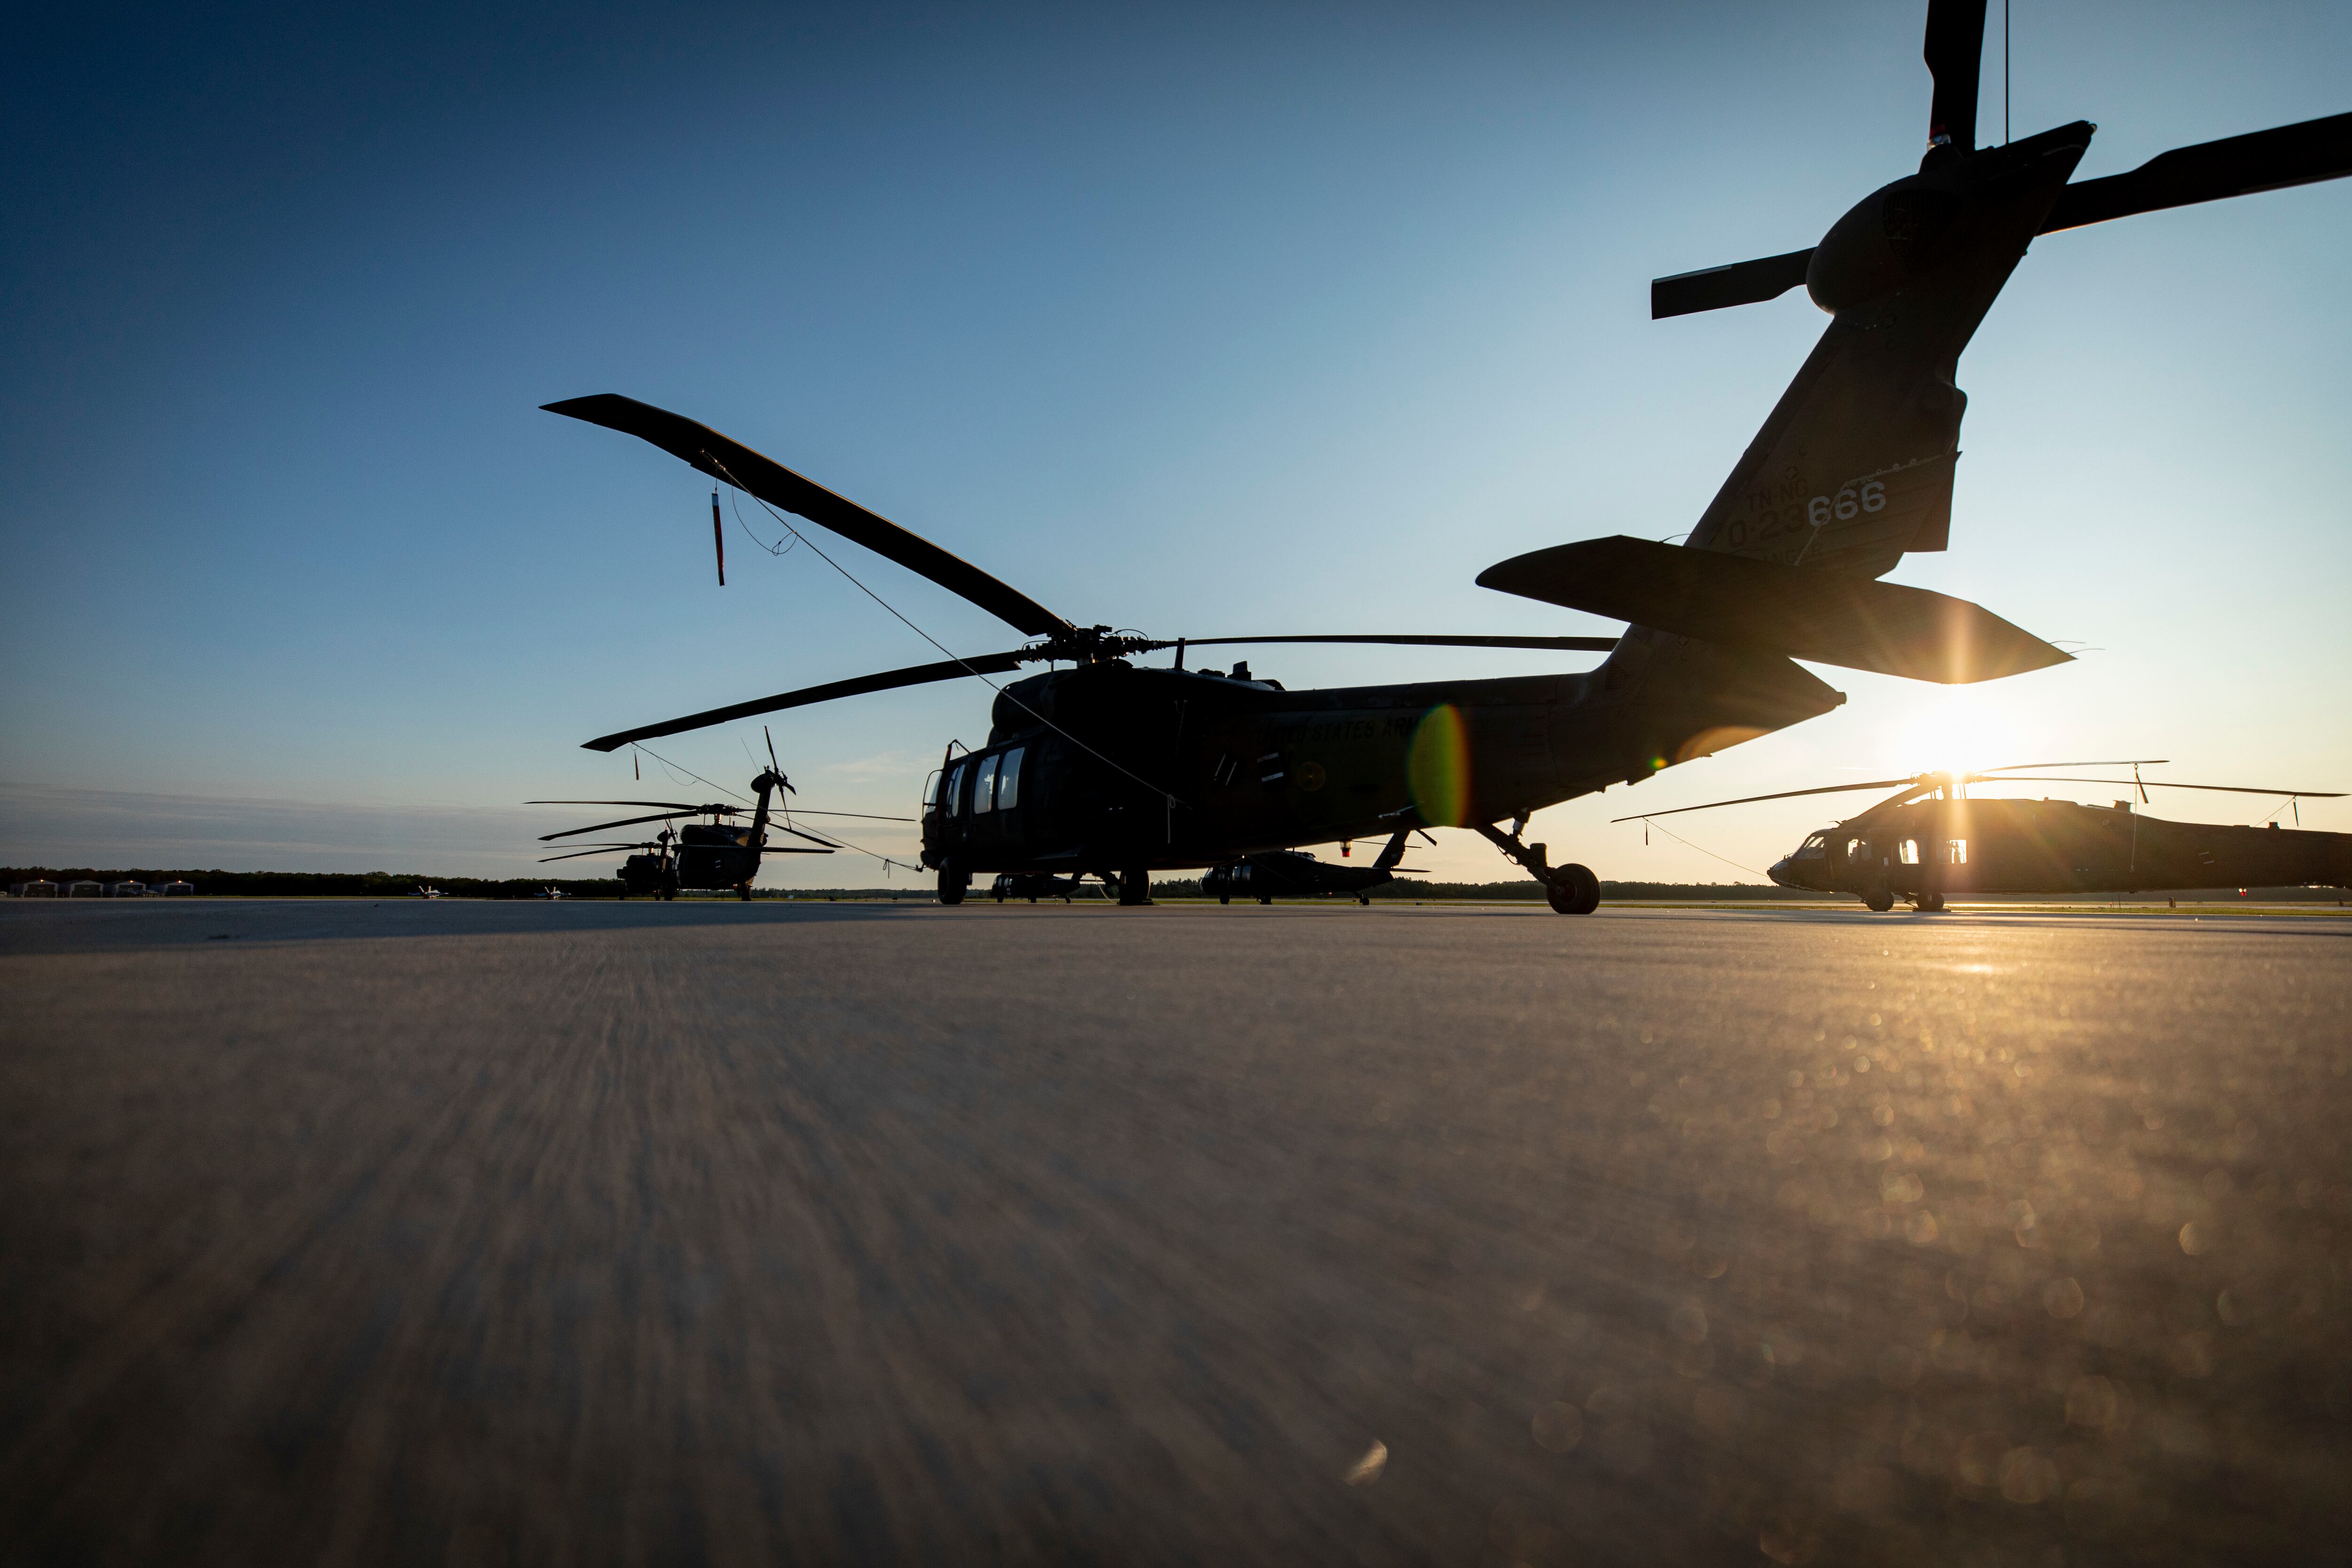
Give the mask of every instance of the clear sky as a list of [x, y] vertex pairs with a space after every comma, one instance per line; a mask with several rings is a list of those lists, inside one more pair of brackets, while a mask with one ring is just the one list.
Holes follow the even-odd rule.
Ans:
[[[936, 656], [805, 552], [771, 560], [734, 535], [728, 588], [712, 584], [707, 483], [647, 446], [537, 411], [552, 398], [616, 390], [700, 418], [966, 556], [1066, 615], [1170, 636], [1299, 631], [1606, 633], [1608, 624], [1473, 586], [1486, 564], [1533, 547], [1615, 532], [1666, 537], [1693, 522], [1825, 322], [1804, 298], [1653, 324], [1650, 278], [1810, 245], [1853, 200], [1916, 166], [1927, 117], [1921, 5], [1864, 5], [601, 7], [50, 8], [25, 15], [0, 65], [0, 859], [522, 875], [539, 795], [671, 794], [679, 784], [577, 745], [615, 727]], [[2104, 755], [2172, 757], [2178, 778], [2352, 790], [2351, 181], [2122, 221], [2038, 241], [1960, 365], [1969, 403], [1950, 552], [1907, 558], [1894, 579], [1961, 595], [2042, 636], [2098, 648], [2071, 666], [1958, 691], [1822, 668], [1850, 704], [1827, 718], [1542, 816], [1534, 835], [1607, 877], [1717, 880], [1740, 872], [1611, 816], [1940, 764]], [[2352, 6], [2017, 0], [2010, 112], [2017, 135], [2081, 117], [2101, 124], [2081, 174], [2119, 173], [2169, 147], [2352, 109]], [[793, 712], [773, 726], [803, 805], [906, 813], [948, 739], [983, 737], [990, 693], [965, 681]], [[1586, 667], [1529, 654], [1265, 648], [1253, 666], [1294, 686]], [[986, 614], [845, 543], [834, 552], [918, 624], [961, 652], [1017, 642]], [[1675, 819], [1694, 845], [1759, 868], [1841, 805], [1799, 804]], [[741, 789], [755, 723], [658, 746], [682, 766]], [[873, 883], [875, 864], [845, 857], [772, 868], [763, 883]], [[1414, 862], [1480, 879], [1513, 873], [1468, 834]], [[2173, 794], [2164, 815], [2248, 821], [2273, 803]], [[2002, 109], [1995, 5], [1981, 131], [1997, 140]], [[912, 831], [870, 823], [856, 841], [912, 858]], [[2352, 802], [2305, 805], [2304, 823], [2352, 831]]]

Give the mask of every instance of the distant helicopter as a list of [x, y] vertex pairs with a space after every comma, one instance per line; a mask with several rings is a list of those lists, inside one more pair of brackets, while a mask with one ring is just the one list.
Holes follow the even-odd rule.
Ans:
[[1321, 861], [1302, 851], [1287, 850], [1256, 854], [1213, 867], [1202, 877], [1202, 891], [1227, 905], [1234, 896], [1255, 897], [1260, 904], [1271, 904], [1276, 897], [1342, 893], [1354, 895], [1360, 904], [1370, 905], [1369, 890], [1395, 880], [1399, 871], [1410, 870], [1401, 864], [1412, 828], [1398, 830], [1370, 867], [1346, 867]]
[[[2185, 784], [2141, 778], [2137, 770], [2161, 760], [2015, 764], [1979, 772], [1945, 772], [1771, 794], [1614, 819], [1626, 822], [1764, 801], [1895, 786], [1897, 793], [1854, 817], [1811, 835], [1767, 873], [1782, 887], [1854, 895], [1874, 912], [1886, 912], [1901, 898], [1924, 913], [1943, 910], [1949, 894], [2053, 893], [2297, 886], [2352, 887], [2352, 835], [2326, 832], [2176, 823], [2141, 816], [2128, 798], [2104, 808], [2065, 801], [1968, 798], [1971, 784], [2097, 783], [2131, 789], [2144, 805], [2148, 788], [2185, 789], [2301, 798], [2341, 798], [2341, 793]], [[2088, 779], [2032, 773], [2028, 770], [2082, 765], [2134, 767], [2133, 779]]]
[[[674, 830], [666, 825], [656, 841], [603, 845], [546, 858], [541, 863], [610, 853], [623, 848], [653, 849], [656, 854], [632, 856], [620, 871], [625, 895], [638, 891], [664, 900], [674, 900], [679, 889], [734, 890], [747, 902], [763, 854], [831, 854], [841, 847], [811, 832], [771, 820], [772, 795], [776, 792], [797, 793], [777, 764], [772, 737], [767, 738], [772, 764], [750, 783], [756, 797], [749, 827], [738, 828], [724, 820], [742, 816], [745, 809], [735, 805], [614, 800], [534, 800], [525, 805], [614, 805], [655, 807], [654, 815], [613, 821], [542, 836], [541, 843], [561, 840], [591, 832], [655, 821], [669, 822], [681, 817], [709, 817], [708, 823], [686, 823]], [[771, 845], [767, 836], [771, 826], [821, 847]]]
[[[1075, 623], [951, 553], [701, 424], [615, 394], [571, 398], [547, 410], [640, 437], [715, 479], [868, 548], [992, 613], [1032, 640], [1023, 646], [790, 690], [593, 739], [594, 751], [836, 698], [1065, 662], [1000, 688], [983, 750], [959, 758], [950, 745], [923, 806], [922, 864], [936, 872], [940, 902], [961, 903], [976, 874], [1103, 878], [1127, 903], [1149, 903], [1150, 871], [1206, 867], [1303, 845], [1438, 826], [1472, 827], [1542, 883], [1553, 910], [1589, 913], [1601, 899], [1594, 874], [1521, 838], [1531, 813], [1829, 712], [1844, 700], [1796, 658], [1941, 682], [1980, 681], [2066, 662], [2070, 656], [1976, 604], [1879, 580], [1908, 552], [1947, 549], [1965, 395], [1955, 385], [1958, 359], [2036, 236], [2126, 216], [2352, 174], [2352, 113], [2176, 150], [2117, 176], [2069, 184], [2096, 127], [2082, 121], [1996, 147], [1974, 144], [1985, 0], [1930, 0], [1924, 53], [1933, 81], [1928, 144], [1918, 169], [1862, 199], [1810, 249], [1654, 280], [1654, 318], [1769, 299], [1800, 283], [1833, 320], [1681, 547], [1622, 536], [1561, 544], [1487, 567], [1479, 584], [1631, 624], [1622, 638], [1364, 634], [1205, 638], [1203, 644], [1322, 643], [1607, 651], [1593, 671], [1505, 679], [1456, 679], [1291, 692], [1246, 672], [1184, 668], [1187, 643]], [[1129, 657], [1171, 647], [1172, 668], [1138, 668]]]

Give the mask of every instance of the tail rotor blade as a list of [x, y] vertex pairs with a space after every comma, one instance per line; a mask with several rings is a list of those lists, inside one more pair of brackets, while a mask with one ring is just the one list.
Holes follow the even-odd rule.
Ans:
[[2352, 175], [2352, 112], [2172, 150], [2124, 174], [2070, 184], [2062, 191], [2041, 231], [2050, 233], [2137, 214]]
[[1768, 300], [1805, 283], [1812, 248], [1806, 249], [1654, 279], [1652, 286], [1652, 315], [1654, 320]]
[[1933, 79], [1929, 146], [1950, 146], [1964, 153], [1974, 151], [1987, 0], [1930, 0], [1923, 55]]

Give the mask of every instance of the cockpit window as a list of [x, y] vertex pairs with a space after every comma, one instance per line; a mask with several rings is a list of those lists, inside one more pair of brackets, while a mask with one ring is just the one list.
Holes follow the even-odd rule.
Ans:
[[1825, 857], [1828, 844], [1828, 834], [1817, 833], [1807, 839], [1796, 853], [1794, 858], [1804, 859], [1822, 858]]

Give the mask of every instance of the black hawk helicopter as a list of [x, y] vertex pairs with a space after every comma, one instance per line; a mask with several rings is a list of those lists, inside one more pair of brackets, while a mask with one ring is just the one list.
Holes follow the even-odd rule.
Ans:
[[[724, 483], [867, 547], [994, 614], [1033, 640], [1021, 646], [781, 692], [588, 741], [596, 751], [804, 704], [1046, 663], [1049, 670], [1000, 687], [985, 748], [960, 757], [951, 744], [923, 805], [921, 854], [945, 903], [961, 902], [974, 873], [1102, 877], [1129, 903], [1148, 902], [1151, 870], [1198, 868], [1304, 845], [1435, 826], [1472, 827], [1544, 884], [1555, 910], [1587, 913], [1599, 902], [1598, 879], [1520, 837], [1536, 809], [1627, 782], [1829, 711], [1844, 700], [1796, 658], [1945, 683], [1989, 679], [2065, 662], [2069, 656], [1975, 604], [1878, 580], [1907, 552], [1946, 549], [1965, 395], [1954, 385], [1957, 360], [2034, 237], [2055, 229], [2352, 174], [2352, 113], [2176, 150], [2121, 176], [2068, 184], [2096, 128], [2082, 121], [1998, 147], [1974, 144], [1984, 0], [1930, 0], [1924, 57], [1934, 79], [1928, 144], [1918, 169], [1862, 199], [1811, 249], [1655, 280], [1654, 318], [1769, 299], [1800, 283], [1833, 320], [1681, 547], [1618, 536], [1543, 549], [1487, 568], [1481, 585], [1631, 623], [1622, 638], [1367, 634], [1160, 639], [1072, 622], [963, 560], [700, 424], [614, 394], [553, 402], [547, 410], [638, 437]], [[1591, 672], [1287, 691], [1278, 682], [1182, 666], [1188, 645], [1349, 643], [1608, 651]], [[1173, 668], [1137, 668], [1131, 656], [1173, 647]]]
[[1354, 896], [1360, 904], [1370, 904], [1370, 890], [1396, 880], [1399, 873], [1412, 869], [1401, 865], [1412, 828], [1399, 829], [1369, 867], [1347, 867], [1318, 860], [1302, 850], [1278, 850], [1252, 855], [1211, 868], [1202, 879], [1202, 890], [1226, 905], [1235, 896], [1254, 898], [1261, 904], [1271, 904], [1276, 897], [1343, 893]]
[[[772, 796], [775, 792], [798, 793], [777, 766], [772, 737], [767, 740], [772, 763], [750, 783], [756, 797], [749, 827], [739, 827], [730, 819], [744, 816], [744, 807], [725, 803], [701, 804], [630, 800], [535, 800], [524, 804], [624, 805], [656, 808], [652, 815], [612, 821], [541, 836], [541, 843], [570, 839], [587, 833], [656, 821], [666, 824], [655, 840], [604, 844], [542, 858], [541, 863], [632, 849], [655, 851], [629, 857], [618, 873], [625, 899], [634, 894], [673, 900], [680, 889], [735, 890], [747, 902], [763, 854], [832, 854], [840, 847], [814, 834], [771, 819]], [[771, 826], [820, 847], [772, 845], [766, 837]], [[708, 822], [689, 822], [674, 828], [667, 824], [688, 817], [706, 817]]]
[[[2067, 801], [1969, 798], [1972, 784], [2096, 783], [2130, 788], [2144, 805], [2150, 787], [2304, 798], [2343, 798], [2340, 793], [2178, 783], [2141, 778], [2139, 769], [2162, 760], [2104, 762], [2015, 764], [1976, 772], [1951, 771], [1770, 794], [1615, 819], [1623, 822], [1759, 802], [1872, 789], [1897, 790], [1863, 814], [1812, 834], [1767, 873], [1782, 887], [1853, 895], [1876, 913], [1889, 910], [1899, 897], [1926, 913], [1943, 910], [1950, 893], [2059, 893], [2297, 886], [2352, 887], [2352, 835], [2268, 827], [2176, 823], [2141, 816], [2128, 797], [2104, 808]], [[2029, 771], [2078, 765], [2133, 767], [2132, 780], [2069, 777]]]

